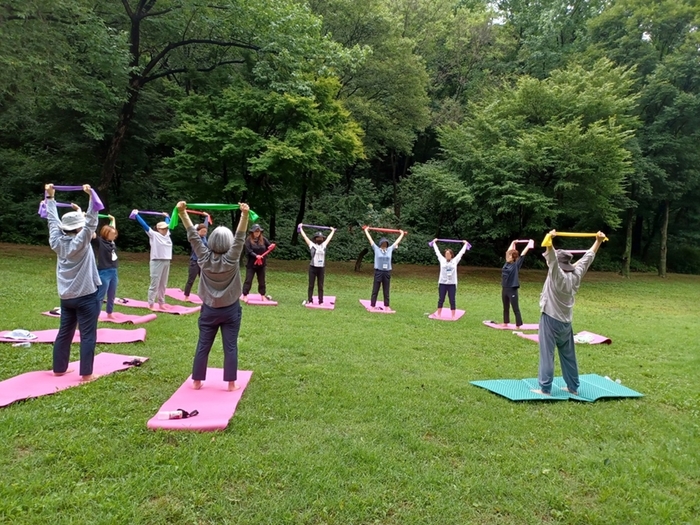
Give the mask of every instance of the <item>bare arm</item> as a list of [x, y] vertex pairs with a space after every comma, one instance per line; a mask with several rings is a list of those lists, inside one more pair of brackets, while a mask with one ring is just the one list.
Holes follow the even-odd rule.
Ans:
[[311, 242], [306, 234], [304, 230], [301, 226], [301, 224], [299, 224], [300, 232], [301, 235], [308, 247], [309, 246], [310, 247], [311, 246]]
[[528, 253], [529, 249], [529, 245], [526, 245], [526, 246], [521, 253], [520, 256], [523, 257]]
[[509, 246], [506, 252], [506, 258], [509, 251], [516, 249], [516, 244], [514, 239]]
[[326, 247], [331, 240], [336, 230], [336, 228], [331, 228], [331, 232], [326, 239], [323, 244], [325, 245]]
[[596, 239], [591, 249], [596, 254], [598, 250], [602, 244], [602, 243], [606, 238], [606, 234], [600, 231], [598, 231], [596, 237]]
[[368, 228], [364, 227], [366, 228], [363, 228], [365, 234], [371, 245], [374, 246], [375, 244], [375, 243], [372, 237], [369, 232]]
[[393, 248], [397, 248], [400, 243], [404, 237], [406, 232], [402, 230], [398, 238], [395, 242], [393, 246], [395, 247]]

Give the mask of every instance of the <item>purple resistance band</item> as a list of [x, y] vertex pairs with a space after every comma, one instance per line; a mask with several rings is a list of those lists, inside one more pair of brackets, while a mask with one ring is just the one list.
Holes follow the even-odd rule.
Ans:
[[[46, 219], [47, 217], [47, 209], [45, 201], [41, 201], [39, 206], [38, 213], [38, 214], [41, 218]], [[56, 202], [55, 203], [58, 208], [72, 208], [72, 204], [68, 203]]]
[[[99, 212], [105, 208], [101, 200], [97, 194], [94, 189], [91, 189], [91, 196], [93, 203], [93, 210]], [[54, 190], [59, 191], [73, 192], [74, 191], [83, 191], [83, 186], [62, 186], [54, 185]], [[46, 197], [46, 191], [45, 194]]]
[[[463, 240], [449, 239], [437, 239], [438, 242], [453, 243], [457, 243], [461, 244], [465, 242]], [[468, 250], [470, 250], [472, 246], [469, 242], [466, 243], [467, 249]], [[431, 241], [427, 244], [431, 247], [433, 246], [433, 241]]]
[[320, 230], [330, 230], [334, 229], [332, 227], [315, 225], [307, 224], [301, 224], [303, 225], [297, 227], [297, 231], [301, 233], [301, 228], [304, 227], [312, 228]]
[[[138, 212], [139, 215], [143, 214], [144, 215], [152, 215], [168, 217], [168, 214], [163, 212], [148, 211], [144, 211], [140, 210]], [[136, 214], [132, 211], [129, 216], [129, 219], [135, 220], [136, 216]]]

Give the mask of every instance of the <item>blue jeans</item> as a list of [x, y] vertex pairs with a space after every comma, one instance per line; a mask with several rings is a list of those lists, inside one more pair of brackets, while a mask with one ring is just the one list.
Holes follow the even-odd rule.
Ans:
[[60, 306], [61, 310], [60, 327], [53, 348], [53, 372], [62, 373], [67, 371], [69, 363], [71, 344], [78, 324], [80, 331], [80, 376], [92, 375], [96, 338], [97, 324], [100, 311], [100, 304], [97, 291], [88, 295], [71, 299], [60, 299]]
[[542, 392], [551, 393], [554, 371], [554, 351], [556, 346], [558, 350], [563, 377], [570, 392], [577, 392], [579, 387], [579, 378], [572, 324], [561, 322], [542, 312], [539, 324], [539, 346], [540, 354], [538, 379]]
[[103, 284], [97, 288], [98, 300], [100, 308], [106, 293], [107, 297], [106, 313], [111, 314], [113, 311], [114, 303], [118, 281], [117, 268], [106, 269], [98, 270], [99, 276]]
[[238, 300], [230, 306], [219, 308], [213, 308], [203, 303], [198, 323], [200, 332], [193, 365], [192, 379], [201, 381], [206, 379], [206, 374], [209, 354], [217, 333], [220, 327], [223, 342], [224, 360], [224, 381], [235, 381], [237, 377], [238, 353], [237, 345], [242, 315], [242, 309]]

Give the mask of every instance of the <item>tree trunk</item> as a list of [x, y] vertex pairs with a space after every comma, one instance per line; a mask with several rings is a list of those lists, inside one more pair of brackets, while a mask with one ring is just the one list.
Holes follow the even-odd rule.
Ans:
[[399, 201], [398, 190], [398, 182], [397, 165], [398, 161], [395, 152], [392, 150], [390, 154], [390, 158], [392, 171], [393, 195], [394, 209], [395, 216], [400, 219], [401, 210], [401, 206]]
[[127, 100], [121, 109], [116, 129], [112, 137], [103, 165], [98, 189], [106, 195], [108, 191], [114, 176], [116, 164], [122, 151], [125, 138], [130, 124], [133, 119], [135, 109], [139, 96], [140, 87], [134, 88], [130, 88]]
[[362, 261], [363, 259], [369, 251], [369, 249], [368, 248], [364, 248], [358, 255], [357, 259], [356, 260], [354, 269], [357, 273], [361, 270]]
[[659, 277], [666, 278], [667, 262], [667, 240], [668, 232], [670, 201], [665, 199], [664, 204], [664, 213], [661, 228], [660, 256], [659, 265]]
[[627, 210], [626, 238], [625, 239], [625, 249], [623, 255], [622, 275], [628, 279], [630, 276], [630, 270], [632, 251], [632, 239], [636, 217], [636, 210], [631, 208]]
[[269, 225], [269, 236], [270, 240], [275, 240], [276, 236], [276, 212], [272, 212]]
[[303, 222], [304, 217], [306, 209], [307, 187], [306, 177], [302, 186], [302, 190], [299, 210], [294, 224], [292, 237], [291, 240], [291, 244], [294, 246], [298, 245], [298, 238], [299, 234], [297, 230], [297, 225]]

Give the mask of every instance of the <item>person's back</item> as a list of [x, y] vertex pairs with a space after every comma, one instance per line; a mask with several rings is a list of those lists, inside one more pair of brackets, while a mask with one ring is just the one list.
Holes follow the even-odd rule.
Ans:
[[573, 271], [564, 271], [558, 259], [563, 253], [570, 259], [571, 255], [560, 250], [547, 250], [543, 255], [549, 267], [547, 278], [544, 284], [540, 299], [540, 308], [542, 312], [562, 322], [570, 323], [572, 321], [575, 296], [580, 286], [583, 277], [595, 258], [595, 252], [590, 250], [573, 266]]

